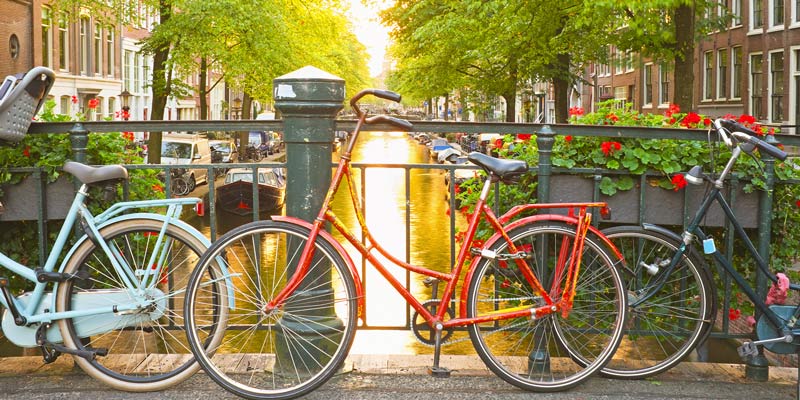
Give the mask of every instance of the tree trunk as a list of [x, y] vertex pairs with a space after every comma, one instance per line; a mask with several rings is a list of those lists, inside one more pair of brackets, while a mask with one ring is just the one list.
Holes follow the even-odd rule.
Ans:
[[450, 120], [449, 119], [449, 93], [446, 93], [444, 99], [445, 99], [444, 104], [444, 115], [443, 119], [446, 121]]
[[686, 112], [695, 110], [695, 106], [693, 97], [694, 79], [694, 39], [695, 31], [694, 8], [690, 5], [680, 5], [675, 11], [676, 47], [678, 51], [674, 61], [675, 65], [674, 74], [674, 97], [672, 102], [678, 105], [682, 111]]
[[[167, 65], [171, 43], [162, 43], [155, 52], [153, 59], [152, 93], [153, 92], [150, 120], [164, 120], [164, 112], [171, 89], [171, 72], [168, 76]], [[161, 132], [151, 132], [148, 141], [148, 163], [153, 164], [159, 164], [161, 159]], [[171, 15], [171, 5], [165, 0], [159, 1], [160, 21], [162, 25], [168, 22]]]
[[568, 120], [569, 98], [570, 82], [567, 77], [569, 72], [570, 58], [569, 54], [558, 54], [556, 61], [556, 70], [558, 74], [553, 80], [554, 99], [555, 107], [555, 123], [566, 123]]
[[207, 82], [208, 70], [207, 59], [202, 56], [199, 74], [199, 87], [198, 91], [200, 112], [200, 120], [208, 120], [208, 107], [207, 103], [208, 99], [208, 91]]

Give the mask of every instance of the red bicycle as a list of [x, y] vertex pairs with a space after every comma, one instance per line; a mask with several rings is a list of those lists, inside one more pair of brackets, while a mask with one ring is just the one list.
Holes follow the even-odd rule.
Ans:
[[[532, 391], [557, 391], [573, 387], [600, 370], [613, 355], [623, 334], [626, 300], [623, 283], [615, 266], [620, 254], [591, 224], [591, 208], [606, 210], [606, 203], [533, 204], [519, 205], [498, 217], [485, 202], [495, 182], [512, 184], [529, 169], [524, 161], [499, 159], [475, 152], [468, 158], [486, 172], [485, 182], [451, 273], [443, 273], [405, 262], [388, 253], [371, 235], [362, 213], [350, 166], [350, 155], [363, 125], [385, 121], [406, 131], [414, 128], [409, 122], [384, 115], [369, 116], [359, 108], [358, 101], [367, 94], [398, 102], [401, 95], [387, 91], [371, 89], [360, 92], [349, 101], [359, 120], [340, 160], [322, 207], [313, 223], [291, 217], [273, 216], [271, 220], [254, 222], [227, 232], [210, 247], [199, 263], [188, 286], [185, 307], [187, 333], [194, 354], [208, 374], [224, 388], [240, 396], [255, 399], [284, 399], [300, 396], [314, 390], [332, 376], [344, 362], [353, 341], [359, 318], [365, 318], [365, 294], [358, 271], [342, 244], [323, 228], [329, 223], [400, 293], [416, 312], [412, 326], [417, 336], [435, 346], [431, 374], [446, 377], [450, 372], [439, 364], [441, 347], [459, 336], [470, 339], [476, 352], [490, 370], [513, 385]], [[388, 271], [378, 255], [398, 266], [445, 285], [440, 298], [419, 300]], [[219, 258], [225, 258], [230, 275], [218, 278], [232, 281], [233, 306], [224, 317], [216, 304], [197, 302], [216, 287], [204, 271], [214, 269]], [[339, 219], [329, 206], [344, 180], [347, 184], [363, 237], [363, 244]], [[228, 328], [219, 346], [207, 346], [210, 327], [201, 323], [217, 313]], [[473, 246], [479, 222], [486, 221], [495, 232], [482, 247]], [[553, 208], [569, 208], [567, 215], [548, 213]]]

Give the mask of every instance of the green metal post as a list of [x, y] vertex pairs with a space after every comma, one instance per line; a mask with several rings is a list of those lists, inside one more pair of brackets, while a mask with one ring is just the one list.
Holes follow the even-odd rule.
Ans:
[[[761, 157], [764, 164], [764, 170], [766, 174], [766, 190], [761, 192], [759, 202], [758, 241], [758, 250], [761, 257], [768, 263], [770, 259], [771, 220], [774, 191], [775, 176], [774, 171], [774, 158], [762, 152]], [[762, 382], [768, 381], [769, 375], [769, 363], [763, 353], [763, 348], [759, 347], [759, 354], [749, 358], [746, 363], [746, 367], [745, 371], [747, 379]], [[756, 268], [756, 293], [762, 298], [766, 298], [768, 279], [760, 269]], [[777, 145], [778, 141], [771, 134], [765, 139], [769, 144]], [[757, 309], [756, 320], [760, 317]]]
[[[311, 221], [316, 218], [330, 184], [332, 173], [331, 167], [336, 115], [343, 107], [345, 92], [344, 80], [313, 67], [308, 66], [275, 79], [273, 83], [275, 106], [283, 117], [286, 148], [287, 181], [286, 206], [287, 215]], [[303, 304], [333, 295], [331, 287], [320, 287], [319, 282], [331, 282], [323, 275], [330, 272], [319, 272], [317, 267], [307, 278], [306, 282], [315, 282], [312, 289], [301, 284], [291, 303], [286, 305], [286, 310], [276, 334], [277, 356], [285, 360], [309, 360], [308, 365], [313, 365], [317, 362], [325, 363], [327, 355], [332, 354], [330, 347], [333, 341], [320, 341], [318, 335], [322, 327], [329, 327], [331, 336], [343, 330], [343, 324], [332, 309], [320, 310], [312, 322], [306, 310], [302, 321], [294, 319], [292, 309], [307, 309]], [[294, 336], [310, 333], [305, 339], [315, 344], [299, 350], [288, 345], [285, 332], [290, 332]], [[292, 365], [292, 362], [279, 362], [275, 365]], [[319, 349], [316, 353], [310, 352], [311, 348]]]
[[544, 125], [540, 131], [536, 135], [536, 140], [539, 155], [538, 170], [537, 203], [546, 203], [550, 201], [550, 178], [552, 174], [551, 154], [555, 139], [555, 133], [549, 125]]

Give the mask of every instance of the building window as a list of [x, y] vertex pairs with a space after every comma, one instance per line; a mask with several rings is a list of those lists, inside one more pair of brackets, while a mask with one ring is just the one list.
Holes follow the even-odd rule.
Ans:
[[115, 35], [115, 31], [113, 26], [108, 26], [106, 29], [106, 72], [108, 76], [113, 76], [115, 67], [115, 54], [114, 47]]
[[622, 74], [624, 71], [624, 54], [621, 52], [617, 50], [615, 53], [614, 59], [615, 69], [614, 73], [617, 74]]
[[717, 52], [717, 91], [716, 95], [717, 99], [725, 99], [726, 97], [727, 84], [726, 80], [728, 76], [727, 74], [728, 64], [728, 56], [727, 49], [718, 49]]
[[101, 25], [98, 23], [94, 23], [94, 45], [93, 49], [94, 65], [94, 72], [97, 76], [102, 74], [102, 59], [103, 39]]
[[66, 115], [70, 115], [71, 100], [71, 96], [61, 96], [60, 101], [60, 113]]
[[652, 76], [653, 64], [645, 64], [643, 71], [643, 79], [642, 77], [643, 85], [643, 103], [645, 106], [652, 105], [653, 99], [653, 93]]
[[69, 16], [63, 12], [59, 14], [58, 24], [59, 34], [58, 32], [59, 42], [59, 68], [64, 71], [69, 71]]
[[704, 68], [703, 73], [703, 100], [711, 100], [713, 91], [713, 83], [712, 79], [713, 67], [713, 52], [709, 51], [704, 53], [703, 60], [703, 64]]
[[742, 0], [731, 0], [731, 27], [737, 27], [742, 25]]
[[130, 92], [134, 91], [131, 85], [131, 81], [132, 73], [131, 69], [133, 65], [133, 52], [129, 50], [124, 50], [124, 56], [125, 54], [123, 65], [124, 70], [123, 77], [123, 85], [124, 89]]
[[784, 0], [770, 0], [770, 8], [771, 12], [770, 15], [770, 27], [781, 26], [784, 24]]
[[88, 75], [89, 62], [90, 32], [90, 23], [88, 18], [82, 17], [80, 21], [80, 63], [79, 70], [81, 75]]
[[732, 73], [731, 80], [731, 97], [735, 99], [741, 98], [742, 74], [742, 46], [732, 48], [732, 61], [733, 67], [731, 73]]
[[141, 54], [134, 54], [133, 57], [134, 64], [133, 65], [133, 88], [134, 92], [141, 92]]
[[794, 0], [789, 4], [791, 4], [792, 22], [793, 24], [797, 24], [800, 23], [800, 0]]
[[784, 71], [784, 56], [783, 51], [770, 53], [770, 120], [773, 122], [783, 122], [783, 109], [784, 87], [783, 73]]
[[667, 66], [661, 65], [659, 68], [659, 104], [665, 104], [669, 103], [669, 72]]
[[42, 65], [52, 68], [52, 29], [53, 25], [52, 16], [52, 10], [47, 7], [42, 7], [42, 27], [41, 31], [42, 37]]
[[762, 80], [763, 54], [750, 54], [750, 114], [760, 120], [764, 119], [762, 100], [762, 94], [763, 84]]
[[106, 118], [113, 119], [115, 111], [117, 111], [116, 108], [115, 98], [113, 97], [109, 97], [108, 100], [108, 105]]
[[759, 29], [763, 28], [763, 19], [762, 0], [750, 0], [750, 11], [751, 9], [750, 18], [750, 29], [752, 30]]

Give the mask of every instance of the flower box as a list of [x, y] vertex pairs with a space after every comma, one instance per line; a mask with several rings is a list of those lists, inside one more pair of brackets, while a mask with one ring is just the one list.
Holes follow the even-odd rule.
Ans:
[[40, 190], [38, 186], [42, 184], [41, 180], [28, 176], [23, 179], [20, 183], [12, 185], [2, 185], [4, 194], [0, 199], [5, 209], [0, 215], [0, 221], [38, 220], [39, 216], [39, 211], [42, 207], [40, 200], [44, 200], [47, 206], [45, 219], [64, 219], [68, 213], [72, 201], [75, 195], [75, 191], [72, 181], [64, 176], [59, 177], [56, 181], [45, 185], [44, 199], [40, 199]]
[[[664, 189], [648, 185], [644, 189], [644, 201], [640, 200], [642, 189], [638, 179], [632, 190], [618, 191], [612, 196], [600, 194], [599, 200], [608, 203], [611, 211], [611, 218], [608, 222], [635, 224], [640, 223], [640, 214], [644, 213], [643, 222], [661, 225], [673, 225], [682, 226], [684, 222], [684, 212], [688, 213], [686, 223], [693, 217], [706, 191], [706, 187], [689, 185], [678, 191]], [[574, 175], [552, 175], [550, 183], [550, 202], [561, 202], [594, 201], [594, 178]], [[744, 193], [738, 185], [733, 208], [734, 212], [744, 228], [756, 228], [758, 224], [758, 192]], [[724, 213], [719, 205], [714, 203], [703, 222], [703, 226], [721, 227], [726, 222]], [[644, 210], [640, 209], [640, 204], [644, 205]]]

